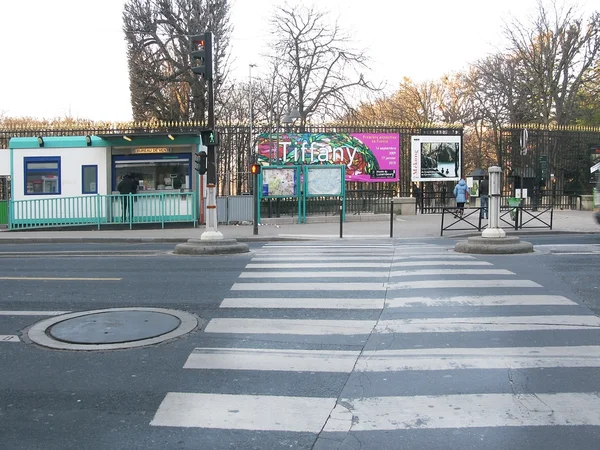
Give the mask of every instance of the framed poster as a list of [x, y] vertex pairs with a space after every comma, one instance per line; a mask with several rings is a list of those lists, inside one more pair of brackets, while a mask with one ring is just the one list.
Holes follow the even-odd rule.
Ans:
[[344, 182], [343, 169], [338, 166], [340, 165], [331, 165], [329, 166], [305, 166], [305, 177], [307, 186], [306, 191], [307, 196], [339, 196], [343, 195], [344, 189]]
[[462, 169], [462, 159], [461, 136], [447, 135], [443, 135], [427, 136], [411, 136], [411, 181], [456, 181], [460, 180]]
[[258, 156], [258, 162], [267, 167], [272, 164], [281, 166], [294, 164], [299, 165], [343, 165], [345, 169], [345, 181], [382, 182], [390, 182], [399, 181], [400, 159], [400, 135], [395, 133], [264, 133], [258, 135], [256, 152]]
[[264, 167], [262, 171], [262, 197], [294, 197], [298, 196], [298, 167]]

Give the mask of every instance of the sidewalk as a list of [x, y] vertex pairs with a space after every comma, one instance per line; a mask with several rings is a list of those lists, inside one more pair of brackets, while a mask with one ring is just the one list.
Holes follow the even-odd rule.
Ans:
[[[184, 242], [191, 238], [199, 238], [205, 230], [204, 226], [196, 228], [100, 230], [28, 231], [14, 231], [0, 230], [0, 244], [16, 243], [119, 242]], [[319, 218], [325, 222], [301, 224], [265, 224], [258, 227], [258, 235], [253, 235], [253, 225], [222, 225], [217, 228], [225, 237], [247, 242], [256, 241], [323, 239], [339, 239], [340, 227], [338, 216]], [[517, 231], [504, 228], [508, 235], [525, 236], [535, 234], [585, 233], [600, 233], [600, 226], [595, 221], [591, 211], [559, 211], [554, 211], [553, 228], [526, 229]], [[393, 238], [440, 238], [441, 214], [421, 214], [413, 216], [398, 216], [394, 223]], [[390, 221], [387, 215], [349, 218], [343, 225], [343, 238], [385, 238], [390, 236]], [[448, 230], [444, 232], [444, 238], [460, 238], [481, 234], [475, 229], [471, 231], [458, 231]], [[450, 224], [451, 217], [445, 216], [445, 226]]]

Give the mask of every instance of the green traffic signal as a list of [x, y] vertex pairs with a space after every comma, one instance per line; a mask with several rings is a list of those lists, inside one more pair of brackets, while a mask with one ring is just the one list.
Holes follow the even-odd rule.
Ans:
[[203, 146], [204, 145], [218, 146], [219, 144], [219, 135], [217, 131], [215, 130], [203, 130], [205, 131], [201, 131], [201, 137]]

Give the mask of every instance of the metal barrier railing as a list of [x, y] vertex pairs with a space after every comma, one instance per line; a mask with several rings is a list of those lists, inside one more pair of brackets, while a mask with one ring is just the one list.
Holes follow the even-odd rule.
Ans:
[[[389, 204], [395, 194], [395, 190], [349, 190], [345, 192], [346, 210], [346, 215], [358, 215], [363, 213], [380, 214], [388, 214]], [[261, 211], [261, 217], [269, 218], [287, 216], [296, 216], [298, 207], [296, 198], [263, 198], [260, 205]], [[338, 214], [339, 205], [337, 199], [329, 197], [310, 197], [306, 199], [306, 215], [325, 216], [333, 216]]]
[[[553, 210], [552, 206], [543, 207], [534, 209], [521, 206], [502, 206], [500, 210], [499, 223], [499, 228], [511, 228], [515, 230], [524, 229], [544, 228], [552, 229], [553, 223]], [[481, 212], [483, 208], [478, 207], [474, 208], [465, 208], [462, 216], [460, 213], [461, 209], [456, 207], [450, 208], [443, 208], [442, 212], [440, 237], [443, 236], [444, 231], [476, 231], [480, 232], [487, 228], [488, 224], [482, 222]], [[452, 215], [451, 223], [446, 222], [445, 227], [445, 215]]]
[[[441, 229], [440, 236], [443, 236], [444, 231], [452, 230], [455, 231], [471, 231], [473, 230], [482, 231], [482, 223], [481, 212], [482, 208], [466, 208], [464, 209], [456, 207], [449, 208], [442, 208]], [[444, 227], [445, 218], [446, 214], [451, 214], [454, 220], [454, 221]], [[459, 228], [458, 226], [464, 226], [467, 228]], [[477, 214], [476, 217], [472, 215]], [[474, 218], [476, 222], [473, 222]]]
[[165, 223], [178, 222], [192, 222], [196, 225], [198, 215], [196, 196], [194, 192], [159, 192], [122, 195], [117, 194], [70, 197], [59, 197], [25, 200], [9, 200], [8, 211], [8, 221], [9, 229], [23, 229], [72, 226], [96, 225], [99, 230], [102, 225], [113, 224], [128, 224], [131, 229], [133, 224], [148, 223], [159, 223], [164, 227]]
[[[525, 208], [533, 210], [551, 208], [557, 209], [582, 210], [582, 195], [570, 193], [565, 193], [558, 191], [554, 193], [545, 191], [545, 192], [525, 198], [522, 202], [521, 206]], [[444, 208], [450, 208], [456, 205], [456, 200], [452, 194], [432, 193], [420, 193], [416, 198], [416, 210], [423, 214], [441, 214]], [[503, 195], [501, 198], [501, 206], [508, 206], [509, 201], [512, 197]], [[473, 206], [477, 197], [471, 197], [470, 201]]]

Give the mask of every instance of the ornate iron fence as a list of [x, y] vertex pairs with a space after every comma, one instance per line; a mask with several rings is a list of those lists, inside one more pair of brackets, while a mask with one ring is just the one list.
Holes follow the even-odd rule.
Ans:
[[[528, 196], [536, 189], [542, 197], [552, 197], [555, 202], [557, 197], [564, 196], [572, 197], [567, 201], [559, 200], [558, 207], [566, 207], [574, 202], [574, 196], [591, 194], [599, 172], [591, 173], [590, 168], [600, 161], [600, 127], [578, 127], [574, 126], [548, 127], [534, 125], [518, 125], [502, 128], [500, 138], [499, 164], [504, 170], [504, 193], [512, 197], [522, 187], [528, 190]], [[524, 128], [528, 130], [528, 136], [526, 154], [521, 154], [521, 137]]]
[[[458, 125], [414, 124], [396, 124], [384, 125], [373, 123], [359, 123], [349, 122], [340, 124], [308, 125], [301, 129], [295, 126], [280, 127], [267, 124], [253, 124], [253, 134], [286, 132], [291, 133], [305, 132], [310, 133], [398, 133], [400, 137], [400, 163], [398, 168], [400, 175], [399, 182], [355, 183], [347, 183], [346, 190], [393, 190], [404, 193], [410, 192], [411, 176], [410, 170], [411, 164], [410, 158], [411, 136], [418, 135], [463, 135], [463, 127]], [[241, 124], [223, 123], [218, 126], [220, 144], [217, 153], [217, 170], [218, 176], [217, 196], [238, 195], [252, 192], [252, 178], [248, 173], [248, 169], [254, 158], [250, 151], [249, 124]], [[87, 127], [79, 126], [64, 128], [49, 126], [15, 127], [8, 129], [0, 129], [0, 148], [8, 148], [8, 141], [12, 137], [91, 135], [103, 135], [133, 133], [193, 133], [205, 128], [205, 124], [198, 122], [174, 122], [152, 121], [150, 122], [91, 124]]]

